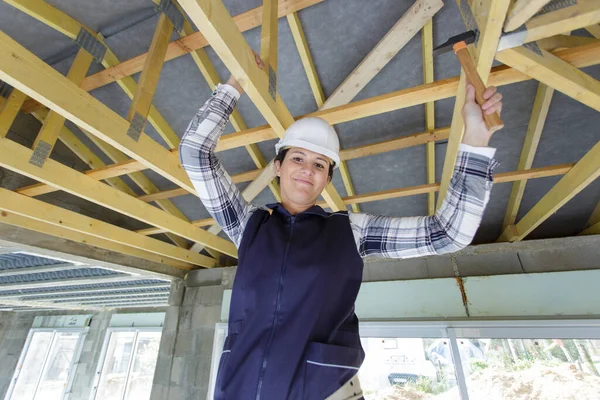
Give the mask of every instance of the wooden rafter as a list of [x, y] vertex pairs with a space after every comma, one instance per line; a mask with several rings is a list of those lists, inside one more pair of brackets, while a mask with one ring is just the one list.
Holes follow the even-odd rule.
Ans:
[[[423, 66], [424, 84], [428, 84], [434, 82], [433, 56], [433, 24], [431, 19], [422, 29], [422, 50]], [[435, 183], [435, 142], [431, 141], [426, 143], [427, 184]], [[425, 131], [432, 132], [435, 128], [435, 121], [434, 102], [425, 103]], [[435, 212], [435, 193], [428, 193], [428, 214], [432, 216]]]
[[0, 108], [0, 137], [4, 137], [6, 136], [20, 109], [27, 96], [23, 93], [15, 89], [14, 88], [8, 99], [5, 103], [3, 108]]
[[564, 61], [544, 50], [538, 47], [527, 47], [523, 46], [517, 48], [505, 50], [497, 54], [496, 58], [501, 62], [525, 73], [537, 80], [581, 102], [600, 112], [600, 82]]
[[27, 162], [31, 155], [31, 150], [5, 138], [0, 140], [0, 165], [13, 171], [61, 189], [75, 195], [154, 226], [160, 226], [168, 231], [192, 241], [205, 244], [209, 247], [236, 258], [237, 252], [235, 246], [226, 240], [210, 234], [203, 230], [195, 227], [191, 224], [98, 181], [48, 158], [42, 169]]
[[547, 38], [541, 39], [536, 42], [540, 48], [551, 52], [555, 50], [571, 48], [595, 43], [597, 39], [585, 37], [561, 34]]
[[[179, 144], [179, 138], [155, 107], [151, 103], [151, 94], [148, 89], [153, 93], [161, 69], [152, 64], [140, 78], [141, 87], [129, 76], [117, 82], [120, 86], [133, 101], [130, 110], [130, 115], [137, 109], [146, 117], [165, 141], [169, 147], [174, 148]], [[66, 14], [41, 0], [10, 0], [12, 4], [36, 19], [58, 30], [73, 39], [77, 36], [78, 30], [86, 29], [100, 41], [104, 41], [102, 35], [94, 32]], [[97, 157], [67, 129], [63, 127], [59, 138], [77, 155], [92, 168], [100, 168], [105, 164]], [[159, 20], [149, 53], [153, 55], [148, 60], [163, 59], [165, 55], [161, 56], [162, 48], [168, 43], [172, 29], [167, 22]], [[125, 163], [128, 157], [123, 153], [86, 132], [84, 132], [114, 163]], [[134, 183], [140, 187], [146, 194], [158, 193], [158, 188], [142, 173], [129, 175]], [[160, 201], [156, 204], [166, 211], [188, 222], [184, 214], [169, 201]], [[108, 183], [126, 193], [134, 195], [133, 191], [120, 179], [108, 179]], [[118, 64], [118, 60], [112, 51], [108, 47], [102, 63], [106, 67]], [[187, 242], [178, 236], [167, 232], [169, 239], [182, 248], [187, 248]], [[39, 109], [33, 113], [40, 122], [46, 120], [47, 110]], [[119, 175], [127, 169], [125, 165], [121, 170], [110, 171], [110, 167], [104, 173], [108, 175], [113, 172]], [[191, 32], [191, 26], [186, 22], [183, 31]], [[138, 168], [130, 172], [136, 172], [142, 170]], [[38, 185], [42, 191], [45, 185]]]
[[[191, 19], [201, 31], [216, 52], [231, 72], [235, 76], [261, 113], [279, 137], [283, 137], [286, 128], [293, 123], [294, 119], [278, 94], [274, 100], [269, 93], [267, 73], [259, 68], [254, 61], [254, 55], [235, 23], [220, 0], [205, 1], [199, 0], [185, 0], [179, 2]], [[330, 182], [323, 191], [323, 196], [334, 210], [346, 209], [340, 196]], [[266, 179], [259, 185], [255, 185], [258, 192], [267, 186], [270, 181]]]
[[148, 55], [145, 61], [133, 99], [128, 112], [127, 119], [132, 125], [132, 129], [143, 131], [150, 109], [159, 79], [163, 64], [163, 62], [174, 26], [165, 13], [161, 13], [152, 39]]
[[509, 225], [504, 231], [498, 241], [519, 241], [524, 238], [543, 222], [553, 214], [561, 207], [597, 178], [600, 174], [600, 141], [555, 185], [516, 225]]
[[[469, 6], [476, 21], [480, 34], [474, 56], [477, 70], [484, 84], [488, 81], [492, 65], [501, 34], [504, 21], [511, 0], [484, 0], [475, 2]], [[439, 208], [444, 200], [454, 169], [460, 145], [462, 141], [464, 132], [464, 123], [461, 113], [465, 99], [466, 77], [461, 69], [460, 80], [456, 94], [456, 99], [453, 113], [450, 137], [447, 145], [441, 181], [441, 189], [438, 195], [437, 207]], [[460, 12], [467, 25], [470, 25], [470, 17]], [[467, 0], [456, 0], [459, 6]], [[477, 27], [467, 27], [472, 29]]]
[[[306, 74], [311, 86], [315, 86], [312, 90], [318, 108], [322, 110], [324, 102], [322, 87], [315, 68], [305, 35], [297, 13], [287, 15], [288, 22]], [[340, 174], [348, 196], [355, 195], [354, 190], [348, 167], [345, 161], [341, 161], [339, 168]], [[353, 212], [358, 213], [360, 210], [358, 205], [354, 204], [352, 207]]]
[[[533, 42], [545, 38], [587, 27], [600, 23], [600, 3], [596, 0], [578, 0], [576, 1], [564, 1], [557, 7], [550, 7], [544, 8], [535, 16], [527, 21], [522, 29], [506, 34], [502, 39], [502, 43], [513, 43], [517, 45]], [[530, 2], [538, 2], [538, 0], [527, 0]]]
[[[543, 84], [539, 84], [534, 104], [523, 147], [518, 166], [518, 170], [526, 170], [531, 168], [544, 126], [554, 91], [553, 89]], [[503, 230], [508, 226], [514, 224], [517, 216], [527, 181], [521, 180], [514, 183], [512, 189], [507, 209], [503, 223]]]
[[600, 39], [600, 24], [597, 24], [593, 25], [586, 27], [586, 30], [593, 36], [597, 39]]
[[600, 201], [596, 206], [589, 219], [586, 224], [586, 230], [581, 233], [583, 234], [588, 234], [593, 231], [593, 233], [600, 233]]
[[[264, 63], [268, 73], [271, 74], [271, 70], [276, 79], [278, 55], [278, 0], [263, 0], [261, 34], [260, 56]], [[276, 80], [275, 81], [275, 88], [276, 86]]]
[[[318, 116], [333, 124], [350, 121], [370, 116], [453, 97], [458, 89], [459, 77], [454, 77], [394, 92], [355, 102], [328, 110], [308, 114], [298, 117]], [[273, 139], [278, 137], [269, 126], [265, 125], [232, 134], [224, 135], [220, 140], [216, 147], [217, 152]], [[580, 68], [600, 64], [600, 41], [589, 45], [568, 49], [554, 50], [553, 54], [575, 67]], [[489, 78], [489, 85], [502, 86], [525, 81], [533, 78], [508, 66], [499, 66], [493, 68]], [[139, 170], [145, 169], [147, 165], [132, 159], [130, 163], [139, 163]], [[346, 160], [343, 154], [350, 149], [341, 151], [342, 160]], [[178, 152], [172, 151], [173, 157], [178, 158]], [[122, 165], [118, 165], [114, 168], [122, 168]], [[428, 142], [423, 140], [422, 144]], [[360, 151], [359, 147], [355, 150]]]
[[[42, 166], [45, 161], [50, 155], [63, 126], [65, 122], [65, 117], [51, 110], [46, 116], [42, 124], [42, 127], [35, 140], [33, 146], [34, 152], [31, 162], [34, 162]], [[80, 48], [71, 66], [66, 77], [76, 85], [80, 86], [93, 60], [93, 56], [82, 48]]]
[[30, 96], [40, 101], [45, 105], [129, 156], [143, 162], [146, 166], [192, 193], [196, 192], [185, 172], [181, 169], [178, 158], [145, 134], [136, 141], [126, 135], [129, 125], [127, 121], [49, 66], [5, 34], [0, 31], [0, 78]]
[[515, 0], [511, 5], [505, 22], [504, 29], [507, 32], [513, 31], [521, 26], [537, 13], [543, 7], [552, 0]]
[[[146, 236], [137, 234], [130, 231], [56, 206], [12, 192], [6, 189], [0, 189], [0, 209], [7, 213], [12, 213], [49, 224], [99, 238], [108, 240], [173, 259], [186, 263], [210, 267], [215, 266], [215, 260], [210, 258], [166, 243]], [[188, 270], [194, 268], [189, 266]]]

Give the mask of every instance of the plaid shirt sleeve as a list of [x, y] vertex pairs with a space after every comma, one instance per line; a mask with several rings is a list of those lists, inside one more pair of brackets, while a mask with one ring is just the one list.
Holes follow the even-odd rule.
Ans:
[[196, 190], [200, 199], [210, 214], [238, 247], [240, 243], [245, 226], [250, 216], [257, 208], [246, 201], [215, 155], [215, 149], [218, 141], [224, 130], [239, 97], [239, 93], [230, 86], [219, 84], [210, 99], [199, 109], [186, 130], [179, 146], [180, 161]]
[[456, 252], [470, 244], [480, 224], [493, 185], [492, 172], [497, 164], [495, 160], [480, 154], [460, 150], [446, 198], [434, 216], [421, 217], [388, 217], [372, 215], [362, 213], [350, 214], [350, 221], [359, 253], [363, 257], [374, 255], [390, 258], [407, 258]]

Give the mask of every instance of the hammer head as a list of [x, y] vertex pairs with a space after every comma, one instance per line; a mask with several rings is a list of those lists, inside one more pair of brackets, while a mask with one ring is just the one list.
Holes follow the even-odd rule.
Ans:
[[476, 42], [478, 33], [475, 31], [471, 30], [464, 33], [454, 36], [449, 39], [443, 44], [437, 47], [433, 51], [433, 55], [436, 56], [453, 50], [453, 46], [457, 43], [461, 42], [465, 42], [466, 44], [470, 44]]

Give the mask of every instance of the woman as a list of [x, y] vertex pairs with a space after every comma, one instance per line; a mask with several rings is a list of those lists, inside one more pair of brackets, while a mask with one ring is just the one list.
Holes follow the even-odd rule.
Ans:
[[[232, 76], [224, 86], [220, 84], [191, 122], [180, 144], [181, 161], [205, 206], [238, 248], [239, 262], [232, 293], [227, 337], [218, 370], [215, 399], [332, 399], [361, 399], [362, 394], [356, 374], [364, 358], [358, 331], [358, 320], [354, 312], [354, 305], [362, 279], [363, 257], [370, 255], [401, 258], [440, 254], [457, 251], [470, 243], [478, 227], [491, 190], [494, 149], [486, 147], [491, 135], [485, 126], [481, 112], [502, 111], [501, 95], [492, 87], [485, 92], [486, 103], [482, 108], [475, 104], [473, 87], [469, 85], [463, 112], [466, 128], [454, 173], [445, 201], [433, 217], [396, 218], [344, 212], [328, 213], [315, 204], [320, 193], [330, 181], [333, 171], [339, 164], [339, 142], [335, 132], [325, 121], [317, 118], [305, 118], [292, 124], [276, 147], [275, 167], [281, 190], [281, 203], [259, 207], [246, 202], [214, 154], [215, 147], [243, 90]], [[264, 64], [256, 54], [256, 63], [264, 70]]]

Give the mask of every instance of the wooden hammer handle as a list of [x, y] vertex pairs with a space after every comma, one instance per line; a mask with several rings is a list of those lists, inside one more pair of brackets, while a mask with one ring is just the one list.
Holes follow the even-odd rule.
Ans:
[[[465, 42], [460, 42], [452, 46], [460, 62], [468, 81], [474, 86], [476, 102], [481, 106], [487, 101], [483, 97], [486, 88], [478, 73], [475, 65], [470, 55]], [[483, 111], [483, 117], [487, 126], [491, 133], [492, 133], [504, 127], [504, 124], [499, 115], [498, 112], [491, 114], [487, 114]]]

